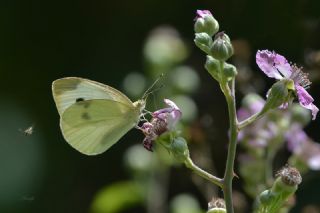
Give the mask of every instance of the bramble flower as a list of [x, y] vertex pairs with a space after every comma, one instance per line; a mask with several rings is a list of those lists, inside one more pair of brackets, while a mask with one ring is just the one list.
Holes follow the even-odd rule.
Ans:
[[[312, 140], [306, 133], [303, 128], [309, 120], [309, 114], [306, 114], [306, 109], [297, 104], [293, 104], [289, 109], [285, 111], [281, 110], [282, 116], [279, 116], [280, 110], [270, 112], [264, 117], [257, 121], [249, 128], [245, 128], [239, 133], [238, 138], [241, 144], [247, 148], [258, 150], [258, 148], [263, 148], [268, 146], [272, 146], [275, 141], [279, 139], [279, 145], [285, 142], [288, 150], [293, 154], [294, 158], [299, 160], [304, 165], [313, 170], [320, 170], [320, 144]], [[241, 108], [237, 112], [239, 121], [245, 120], [247, 118], [258, 112], [262, 109], [265, 102], [260, 96], [253, 94], [249, 94], [243, 99]], [[240, 162], [245, 162], [247, 159], [241, 159]]]
[[143, 145], [147, 150], [152, 151], [153, 143], [160, 135], [166, 132], [171, 131], [173, 130], [177, 123], [180, 119], [182, 114], [181, 111], [174, 102], [168, 99], [164, 99], [164, 102], [169, 106], [166, 108], [164, 108], [156, 111], [152, 113], [152, 117], [151, 122], [146, 122], [142, 125], [141, 129], [142, 131], [145, 135], [145, 137], [143, 141]]
[[[291, 64], [287, 61], [285, 57], [275, 52], [272, 52], [268, 50], [259, 50], [256, 55], [256, 62], [261, 70], [265, 73], [268, 77], [278, 79], [276, 80], [288, 79], [293, 81], [294, 89], [300, 105], [307, 109], [311, 110], [313, 119], [314, 120], [319, 110], [313, 103], [314, 99], [311, 96], [306, 90], [311, 84], [308, 78], [308, 74], [304, 73], [301, 68], [297, 67], [295, 64]], [[287, 107], [287, 103], [284, 103], [283, 107]]]

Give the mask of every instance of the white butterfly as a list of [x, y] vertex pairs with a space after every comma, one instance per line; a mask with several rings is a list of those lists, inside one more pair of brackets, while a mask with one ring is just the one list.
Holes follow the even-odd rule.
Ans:
[[60, 127], [66, 141], [74, 148], [80, 152], [87, 155], [95, 155], [104, 152], [117, 142], [121, 137], [138, 124], [143, 111], [145, 107], [145, 98], [144, 98], [133, 103], [129, 98], [119, 91], [109, 86], [91, 80], [75, 77], [68, 77], [55, 80], [52, 85], [53, 96], [60, 116]]

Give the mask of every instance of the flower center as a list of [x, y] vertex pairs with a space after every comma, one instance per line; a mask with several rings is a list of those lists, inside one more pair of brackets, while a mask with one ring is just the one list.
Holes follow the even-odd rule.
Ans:
[[309, 79], [308, 77], [309, 75], [308, 73], [304, 73], [302, 70], [302, 67], [298, 67], [294, 64], [295, 65], [291, 65], [292, 71], [290, 78], [291, 79], [296, 83], [297, 83], [301, 86], [306, 89], [308, 89], [312, 83]]

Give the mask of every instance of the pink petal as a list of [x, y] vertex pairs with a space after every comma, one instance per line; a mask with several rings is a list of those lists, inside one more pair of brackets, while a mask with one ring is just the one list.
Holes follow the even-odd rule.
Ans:
[[315, 119], [317, 114], [319, 110], [313, 103], [314, 100], [308, 92], [301, 86], [297, 84], [295, 86], [297, 93], [298, 98], [300, 105], [307, 109], [311, 110], [312, 114], [312, 120], [314, 120]]
[[170, 107], [171, 108], [167, 107], [169, 108], [164, 108], [156, 111], [152, 113], [152, 116], [155, 117], [162, 119], [164, 119], [162, 116], [164, 115], [162, 114], [171, 113], [174, 109]]
[[181, 111], [177, 105], [172, 101], [168, 99], [164, 99], [164, 101], [169, 107], [158, 110], [152, 113], [152, 115], [155, 119], [156, 118], [163, 120], [167, 123], [167, 129], [169, 129], [169, 130], [173, 129], [176, 124], [180, 119], [182, 114]]
[[302, 128], [301, 125], [297, 124], [293, 124], [290, 129], [289, 129], [285, 135], [285, 137], [287, 141], [287, 146], [290, 151], [294, 153], [298, 153], [302, 151], [301, 150], [306, 142], [307, 140], [308, 142], [309, 138]]
[[289, 78], [291, 74], [291, 67], [287, 60], [283, 56], [271, 51], [267, 50], [259, 50], [256, 55], [256, 62], [259, 67], [268, 77], [278, 79], [282, 79], [284, 75], [284, 77]]
[[275, 65], [274, 65], [279, 72], [285, 77], [288, 78], [290, 77], [292, 73], [292, 69], [290, 64], [288, 63], [287, 59], [283, 56], [274, 52], [273, 51], [274, 57], [274, 61]]
[[210, 11], [208, 10], [197, 10], [196, 13], [196, 18], [194, 19], [203, 18], [204, 18], [205, 15], [212, 15]]
[[172, 108], [179, 110], [180, 110], [176, 104], [172, 101], [168, 99], [164, 99], [164, 102], [169, 106]]

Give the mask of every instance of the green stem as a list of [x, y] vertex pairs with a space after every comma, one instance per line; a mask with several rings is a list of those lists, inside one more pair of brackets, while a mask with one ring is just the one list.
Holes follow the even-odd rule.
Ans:
[[220, 86], [225, 96], [228, 107], [229, 118], [230, 132], [230, 137], [228, 151], [226, 166], [224, 177], [223, 179], [224, 181], [223, 187], [224, 197], [226, 204], [226, 208], [228, 213], [233, 213], [234, 211], [233, 207], [232, 190], [232, 181], [234, 177], [234, 164], [236, 152], [237, 141], [238, 129], [238, 125], [236, 113], [235, 96], [234, 86], [234, 82], [232, 82], [231, 86], [231, 90], [227, 83], [226, 82], [221, 84], [220, 85]]
[[214, 176], [198, 167], [199, 166], [195, 165], [190, 157], [188, 157], [184, 162], [187, 168], [191, 169], [193, 172], [207, 180], [215, 184], [221, 188], [223, 187], [223, 180], [215, 176]]
[[266, 186], [270, 187], [272, 184], [274, 180], [273, 177], [273, 162], [275, 154], [276, 154], [272, 149], [268, 148], [267, 150], [265, 164], [265, 169], [266, 167], [265, 171], [266, 173], [265, 182]]
[[243, 121], [238, 124], [238, 129], [240, 130], [254, 122], [262, 117], [263, 117], [263, 115], [269, 110], [266, 110], [262, 109], [261, 111], [255, 114]]

